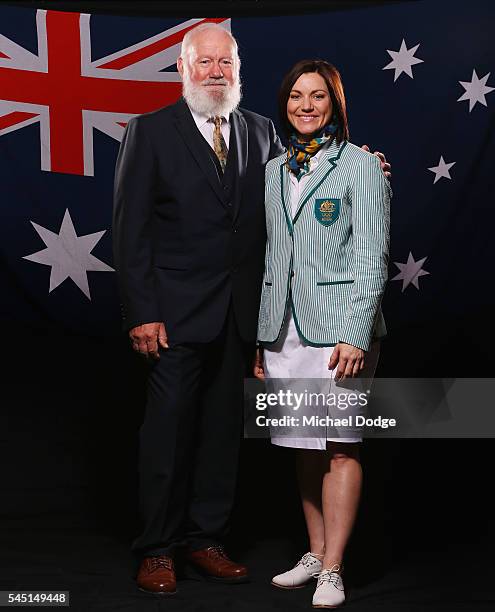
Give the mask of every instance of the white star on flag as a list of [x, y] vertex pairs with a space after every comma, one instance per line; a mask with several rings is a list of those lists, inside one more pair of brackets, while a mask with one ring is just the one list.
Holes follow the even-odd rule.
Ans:
[[86, 296], [91, 300], [87, 275], [87, 271], [115, 271], [111, 267], [92, 255], [91, 251], [102, 237], [106, 230], [78, 237], [71, 219], [68, 209], [66, 209], [59, 234], [53, 232], [31, 221], [32, 225], [44, 242], [47, 248], [22, 258], [38, 263], [51, 266], [50, 283], [49, 293], [57, 287], [67, 278], [71, 278]]
[[405, 73], [413, 79], [412, 67], [413, 65], [424, 62], [424, 60], [414, 57], [414, 55], [420, 44], [419, 44], [409, 49], [408, 50], [404, 38], [399, 51], [392, 51], [387, 49], [387, 53], [392, 57], [392, 61], [381, 70], [391, 69], [395, 69], [394, 83], [400, 75]]
[[469, 113], [478, 102], [486, 106], [487, 106], [485, 95], [489, 93], [495, 89], [495, 88], [485, 85], [491, 73], [487, 73], [483, 78], [479, 79], [475, 70], [473, 68], [472, 81], [470, 82], [465, 82], [459, 81], [466, 91], [462, 95], [457, 101], [469, 100]]
[[422, 266], [428, 257], [425, 257], [417, 261], [414, 260], [411, 251], [408, 257], [407, 263], [393, 262], [400, 270], [399, 274], [390, 280], [403, 280], [402, 291], [403, 293], [405, 289], [411, 283], [419, 290], [418, 280], [420, 276], [431, 274], [427, 271], [422, 269]]
[[439, 165], [435, 167], [434, 166], [427, 169], [435, 173], [434, 184], [443, 177], [445, 178], [452, 179], [449, 172], [450, 168], [457, 162], [446, 163], [443, 158], [443, 156], [440, 157]]

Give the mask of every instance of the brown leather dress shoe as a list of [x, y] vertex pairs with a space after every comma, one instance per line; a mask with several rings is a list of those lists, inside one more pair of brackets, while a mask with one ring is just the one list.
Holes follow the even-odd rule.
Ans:
[[187, 551], [186, 556], [187, 560], [191, 562], [201, 574], [203, 574], [207, 579], [219, 582], [230, 583], [240, 583], [249, 581], [247, 567], [233, 562], [226, 554], [223, 547], [216, 545], [204, 549], [193, 551]]
[[153, 557], [145, 557], [141, 563], [137, 578], [137, 584], [140, 590], [151, 593], [161, 595], [171, 595], [176, 593], [176, 579], [173, 561], [170, 557], [164, 556], [157, 556]]

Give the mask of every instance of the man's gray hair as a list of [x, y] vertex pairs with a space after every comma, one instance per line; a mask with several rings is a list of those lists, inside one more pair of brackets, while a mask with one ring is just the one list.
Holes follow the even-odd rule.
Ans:
[[237, 73], [239, 72], [240, 64], [240, 60], [238, 52], [238, 45], [236, 40], [229, 30], [217, 23], [211, 22], [207, 22], [193, 28], [186, 33], [182, 41], [180, 58], [181, 57], [185, 63], [186, 60], [190, 60], [192, 45], [193, 47], [193, 38], [201, 32], [210, 30], [218, 32], [221, 31], [226, 33], [230, 38], [232, 42], [234, 50], [234, 61]]

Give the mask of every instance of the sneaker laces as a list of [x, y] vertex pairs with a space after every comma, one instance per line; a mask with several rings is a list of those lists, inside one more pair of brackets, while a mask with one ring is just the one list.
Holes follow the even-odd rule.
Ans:
[[150, 566], [150, 571], [152, 572], [160, 568], [164, 568], [172, 570], [173, 568], [173, 563], [171, 558], [164, 556], [158, 556], [154, 557], [151, 557]]
[[332, 568], [324, 570], [318, 574], [318, 582], [317, 587], [326, 582], [327, 582], [339, 590], [343, 590], [343, 587], [340, 574], [341, 568], [340, 564], [335, 564]]
[[299, 565], [303, 565], [306, 571], [310, 570], [308, 572], [311, 576], [315, 577], [320, 573], [316, 570], [311, 570], [310, 568], [314, 563], [313, 559], [317, 558], [313, 556], [311, 552], [309, 552], [304, 554], [302, 558], [298, 561], [294, 567], [296, 567]]

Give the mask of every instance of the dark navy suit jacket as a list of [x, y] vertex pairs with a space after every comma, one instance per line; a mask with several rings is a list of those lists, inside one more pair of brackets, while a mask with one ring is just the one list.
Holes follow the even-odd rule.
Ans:
[[231, 130], [228, 162], [224, 180], [219, 173], [209, 145], [199, 131], [184, 99], [175, 104], [131, 119], [127, 125], [117, 160], [115, 176], [113, 231], [114, 260], [120, 284], [124, 329], [129, 329], [147, 322], [164, 322], [170, 343], [207, 342], [215, 338], [222, 328], [231, 299], [241, 337], [248, 342], [255, 342], [264, 261], [266, 234], [264, 204], [264, 182], [266, 162], [283, 151], [271, 120], [241, 108], [230, 115]]

